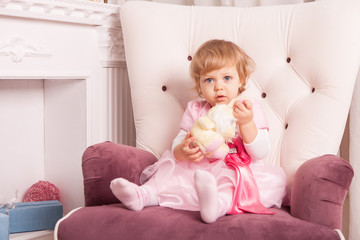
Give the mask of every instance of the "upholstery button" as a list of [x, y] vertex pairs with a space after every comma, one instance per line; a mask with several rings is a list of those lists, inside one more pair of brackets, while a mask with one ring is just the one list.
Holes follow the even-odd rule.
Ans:
[[192, 57], [190, 55], [187, 57], [188, 61], [191, 61], [192, 59]]
[[290, 63], [291, 62], [291, 58], [289, 57], [286, 59], [287, 63]]
[[312, 93], [316, 92], [315, 91], [315, 88], [312, 88]]
[[164, 91], [164, 93], [167, 89], [167, 87], [166, 86], [162, 86], [162, 91]]
[[285, 124], [285, 129], [289, 128], [288, 127], [288, 123]]
[[264, 91], [261, 95], [262, 98], [266, 98], [266, 93]]

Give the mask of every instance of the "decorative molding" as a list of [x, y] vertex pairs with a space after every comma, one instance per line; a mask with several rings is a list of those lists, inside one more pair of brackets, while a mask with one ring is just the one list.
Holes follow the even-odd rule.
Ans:
[[53, 55], [48, 51], [43, 48], [43, 47], [30, 43], [19, 37], [15, 37], [10, 40], [10, 42], [4, 43], [0, 43], [0, 55], [5, 56], [10, 56], [12, 61], [16, 63], [23, 61], [24, 57], [42, 57], [49, 58]]
[[82, 0], [0, 0], [0, 15], [21, 17], [59, 21], [75, 23], [87, 24], [96, 26], [103, 25], [120, 26], [119, 10], [120, 6]]
[[125, 53], [122, 33], [121, 28], [117, 27], [112, 28], [108, 27], [98, 26], [100, 27], [96, 27], [98, 38], [98, 45], [101, 51], [102, 63], [103, 67], [122, 67], [126, 66], [125, 61]]
[[87, 72], [76, 72], [72, 73], [56, 72], [49, 73], [42, 71], [30, 72], [18, 74], [9, 72], [8, 73], [1, 71], [0, 78], [0, 80], [29, 80], [33, 79], [37, 80], [39, 79], [54, 80], [84, 80], [88, 79], [91, 75], [91, 71]]

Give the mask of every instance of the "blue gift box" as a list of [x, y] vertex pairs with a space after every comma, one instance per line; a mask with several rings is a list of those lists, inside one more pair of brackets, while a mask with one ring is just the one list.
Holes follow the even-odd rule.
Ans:
[[0, 213], [0, 239], [3, 240], [8, 240], [9, 238], [9, 216], [4, 214]]
[[[57, 222], [63, 215], [63, 207], [59, 201], [55, 200], [51, 201], [27, 202], [15, 203], [15, 209], [8, 209], [9, 217], [9, 233], [13, 233], [33, 231], [43, 230], [50, 229], [54, 229]], [[6, 210], [3, 206], [0, 210], [0, 213], [5, 213]]]

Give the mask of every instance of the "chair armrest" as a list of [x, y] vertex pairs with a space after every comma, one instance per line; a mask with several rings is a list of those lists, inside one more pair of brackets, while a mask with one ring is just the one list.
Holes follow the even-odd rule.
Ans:
[[327, 226], [334, 229], [341, 229], [343, 205], [344, 201], [354, 174], [353, 170], [350, 164], [341, 158], [334, 155], [324, 155], [310, 160], [301, 165], [297, 171], [294, 180], [291, 191], [290, 210], [293, 216], [303, 220]]
[[85, 151], [82, 158], [82, 167], [84, 183], [85, 206], [102, 205], [120, 202], [112, 193], [110, 187], [110, 183], [114, 178], [122, 177], [139, 185], [139, 178], [141, 173], [145, 167], [152, 164], [157, 160], [154, 155], [147, 151], [133, 147], [120, 144], [116, 144], [111, 142], [104, 142], [88, 147]]

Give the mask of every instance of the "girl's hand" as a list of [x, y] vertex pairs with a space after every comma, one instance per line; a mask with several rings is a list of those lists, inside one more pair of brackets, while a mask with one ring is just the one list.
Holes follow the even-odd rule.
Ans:
[[252, 121], [253, 121], [253, 112], [252, 108], [253, 106], [252, 102], [248, 100], [243, 100], [245, 101], [236, 101], [234, 104], [234, 110], [233, 112], [234, 116], [236, 119], [239, 126], [240, 127], [249, 123]]
[[233, 114], [237, 121], [239, 128], [240, 133], [243, 141], [247, 144], [251, 143], [256, 137], [257, 133], [257, 129], [253, 119], [254, 114], [252, 109], [253, 105], [252, 101], [247, 100], [243, 100], [245, 101], [239, 101], [235, 102]]
[[195, 139], [195, 137], [191, 137], [191, 136], [190, 132], [187, 132], [187, 136], [185, 138], [180, 144], [175, 147], [173, 153], [175, 157], [178, 161], [187, 161], [185, 160], [193, 161], [197, 162], [203, 159], [203, 154], [198, 146], [194, 147], [194, 145], [192, 144]]

